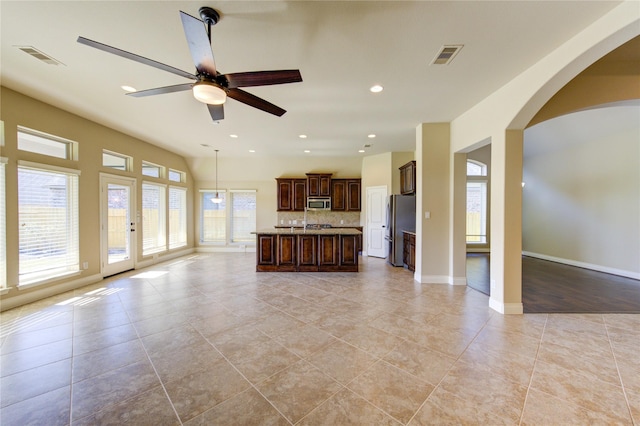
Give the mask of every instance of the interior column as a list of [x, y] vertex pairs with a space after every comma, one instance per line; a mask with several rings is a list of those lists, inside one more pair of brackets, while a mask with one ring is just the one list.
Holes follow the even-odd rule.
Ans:
[[450, 283], [449, 269], [450, 217], [450, 182], [450, 123], [421, 123], [416, 130], [416, 179], [417, 183], [416, 196], [416, 265], [414, 279], [421, 283]]
[[450, 210], [451, 218], [450, 245], [451, 253], [450, 255], [449, 274], [451, 278], [451, 284], [458, 285], [466, 285], [466, 212], [467, 172], [466, 167], [467, 157], [466, 153], [455, 153], [450, 156], [452, 164], [450, 181], [452, 182], [450, 199], [451, 205]]
[[492, 167], [491, 188], [491, 225], [490, 240], [491, 248], [490, 271], [490, 308], [504, 314], [523, 314], [522, 297], [522, 177], [523, 130], [507, 130], [502, 134], [493, 135], [491, 141], [491, 163]]

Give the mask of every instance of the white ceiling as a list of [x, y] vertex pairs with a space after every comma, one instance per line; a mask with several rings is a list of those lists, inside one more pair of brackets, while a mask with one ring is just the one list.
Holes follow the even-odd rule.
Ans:
[[[303, 149], [311, 150], [310, 156], [360, 156], [392, 151], [414, 151], [416, 127], [421, 122], [451, 121], [617, 5], [618, 1], [443, 1], [291, 1], [63, 1], [4, 1], [0, 1], [1, 45], [0, 73], [2, 85], [188, 157], [213, 157], [213, 149], [200, 146], [205, 143], [220, 150], [220, 156], [303, 156]], [[225, 120], [213, 124], [205, 106], [185, 92], [142, 98], [125, 97], [121, 84], [143, 89], [189, 82], [177, 76], [76, 43], [79, 35], [194, 73], [178, 12], [182, 10], [197, 17], [200, 6], [210, 6], [222, 12], [222, 19], [212, 30], [212, 45], [217, 67], [223, 73], [278, 69], [300, 68], [303, 83], [245, 89], [289, 111], [279, 118], [229, 99], [225, 107]], [[449, 66], [428, 65], [444, 43], [465, 45]], [[65, 64], [60, 66], [46, 65], [14, 47], [31, 45]], [[368, 88], [377, 83], [385, 87], [382, 93], [372, 94]], [[364, 154], [357, 152], [366, 144], [373, 144]]]

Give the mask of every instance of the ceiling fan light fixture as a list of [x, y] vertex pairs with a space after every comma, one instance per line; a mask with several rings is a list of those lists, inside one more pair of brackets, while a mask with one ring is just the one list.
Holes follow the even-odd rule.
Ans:
[[226, 92], [218, 85], [211, 82], [205, 81], [201, 81], [194, 84], [192, 89], [194, 97], [199, 101], [207, 104], [214, 105], [219, 105], [223, 104], [226, 100]]

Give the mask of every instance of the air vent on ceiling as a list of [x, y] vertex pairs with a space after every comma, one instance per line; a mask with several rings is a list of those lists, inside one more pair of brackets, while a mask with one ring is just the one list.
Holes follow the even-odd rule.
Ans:
[[64, 64], [50, 56], [46, 54], [31, 46], [14, 46], [33, 57], [45, 63], [52, 65], [64, 65]]
[[449, 64], [461, 49], [462, 49], [463, 45], [444, 45], [440, 50], [432, 62], [432, 64], [439, 65], [445, 65]]

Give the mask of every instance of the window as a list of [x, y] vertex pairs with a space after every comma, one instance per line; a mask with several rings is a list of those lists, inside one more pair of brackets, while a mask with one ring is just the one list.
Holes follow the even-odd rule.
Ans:
[[7, 279], [6, 278], [6, 218], [5, 173], [5, 169], [6, 159], [1, 157], [0, 158], [0, 289], [6, 288]]
[[487, 174], [487, 166], [483, 163], [473, 160], [468, 160], [467, 163], [467, 176], [486, 176]]
[[165, 220], [166, 200], [166, 189], [164, 185], [148, 183], [142, 183], [142, 193], [143, 249], [143, 255], [152, 254], [166, 250], [166, 224]]
[[187, 243], [187, 191], [185, 188], [169, 187], [169, 249], [185, 246]]
[[466, 240], [467, 244], [487, 244], [487, 239], [487, 166], [483, 163], [472, 160], [467, 160], [467, 199]]
[[184, 172], [179, 171], [171, 169], [169, 169], [168, 175], [168, 179], [173, 182], [183, 182], [185, 181], [184, 176], [185, 176]]
[[256, 190], [246, 191], [231, 191], [230, 195], [231, 201], [231, 242], [255, 242], [255, 236], [250, 233], [256, 231]]
[[65, 159], [73, 159], [74, 142], [59, 138], [19, 126], [18, 129], [18, 149], [48, 156]]
[[162, 167], [155, 164], [143, 161], [142, 164], [142, 174], [145, 176], [159, 178], [161, 177]]
[[219, 203], [214, 203], [216, 192], [204, 191], [201, 194], [201, 232], [200, 241], [206, 243], [226, 243], [226, 193], [223, 191], [218, 191], [218, 196], [222, 201]]
[[104, 150], [103, 153], [103, 157], [102, 166], [110, 168], [115, 170], [130, 171], [131, 157]]
[[79, 271], [78, 189], [78, 171], [19, 162], [18, 172], [19, 258], [19, 285], [28, 284]]

